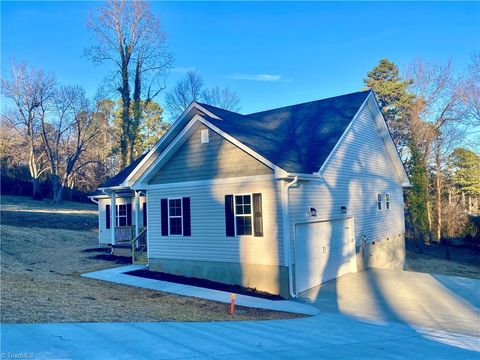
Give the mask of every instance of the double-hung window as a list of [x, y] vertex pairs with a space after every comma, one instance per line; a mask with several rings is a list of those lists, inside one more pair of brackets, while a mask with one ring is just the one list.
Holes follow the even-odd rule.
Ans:
[[385, 209], [388, 210], [390, 209], [390, 194], [386, 193], [385, 196]]
[[119, 204], [121, 205], [116, 205], [116, 226], [119, 227], [127, 226], [127, 204]]
[[252, 235], [253, 214], [252, 213], [252, 200], [251, 195], [235, 195], [235, 219], [236, 235]]
[[377, 194], [377, 210], [382, 210], [382, 194], [378, 193]]
[[178, 198], [174, 199], [168, 199], [168, 212], [169, 234], [172, 235], [182, 235], [183, 233], [182, 228], [183, 230], [183, 223], [182, 214], [183, 216], [182, 207], [182, 198]]
[[240, 236], [244, 235], [248, 236], [263, 237], [263, 226], [262, 203], [262, 193], [252, 193], [254, 194], [242, 195], [225, 195], [225, 220], [226, 236]]
[[185, 197], [181, 198], [162, 198], [160, 202], [161, 208], [161, 232], [162, 236], [176, 235], [177, 236], [191, 236], [191, 222], [190, 201], [190, 197]]

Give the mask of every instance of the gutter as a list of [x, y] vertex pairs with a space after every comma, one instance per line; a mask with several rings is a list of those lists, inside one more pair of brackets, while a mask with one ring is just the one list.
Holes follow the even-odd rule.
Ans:
[[283, 217], [283, 228], [284, 246], [284, 250], [286, 261], [288, 268], [288, 277], [289, 293], [292, 298], [296, 298], [297, 296], [295, 293], [293, 285], [293, 274], [291, 254], [291, 246], [290, 225], [289, 202], [289, 191], [290, 187], [295, 185], [298, 183], [299, 177], [295, 176], [293, 180], [287, 184], [284, 188], [284, 193], [282, 205], [283, 205], [283, 209], [282, 213]]

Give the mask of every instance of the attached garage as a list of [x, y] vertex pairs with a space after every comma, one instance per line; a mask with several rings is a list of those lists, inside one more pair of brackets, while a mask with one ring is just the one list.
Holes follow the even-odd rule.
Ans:
[[296, 291], [300, 293], [350, 272], [356, 271], [355, 256], [355, 248], [353, 223], [353, 218], [346, 218], [333, 220], [308, 222], [295, 225], [295, 269]]

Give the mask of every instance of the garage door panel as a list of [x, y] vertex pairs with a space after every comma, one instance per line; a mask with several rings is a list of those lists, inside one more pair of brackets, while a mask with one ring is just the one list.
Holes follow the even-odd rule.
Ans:
[[352, 258], [354, 254], [350, 233], [349, 219], [308, 223], [296, 225], [296, 232], [295, 245], [296, 285], [297, 291], [301, 292], [342, 275], [350, 271]]

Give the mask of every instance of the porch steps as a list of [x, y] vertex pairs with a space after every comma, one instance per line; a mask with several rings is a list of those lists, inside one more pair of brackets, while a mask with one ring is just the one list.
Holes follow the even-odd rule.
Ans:
[[136, 254], [134, 263], [137, 264], [141, 264], [146, 265], [148, 263], [148, 259], [147, 254], [146, 252], [141, 252], [143, 253], [138, 253]]

